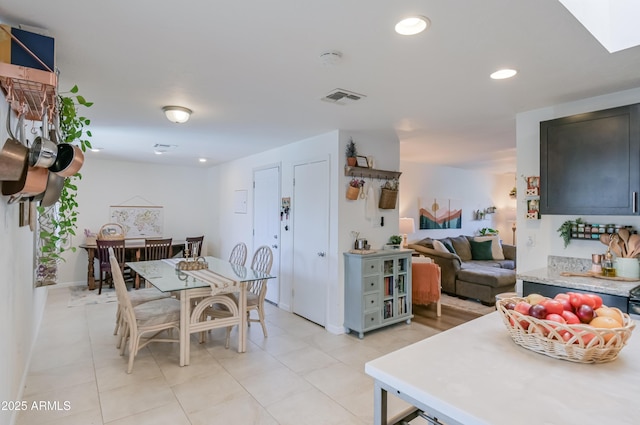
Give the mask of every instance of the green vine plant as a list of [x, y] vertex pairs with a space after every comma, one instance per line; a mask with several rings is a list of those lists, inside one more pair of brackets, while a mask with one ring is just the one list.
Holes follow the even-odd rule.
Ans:
[[[60, 198], [57, 203], [50, 207], [46, 208], [38, 206], [40, 230], [39, 235], [39, 242], [40, 250], [38, 272], [38, 278], [43, 277], [46, 281], [47, 267], [54, 266], [60, 260], [65, 259], [60, 255], [68, 249], [75, 253], [76, 247], [69, 247], [71, 237], [76, 235], [78, 207], [76, 181], [83, 177], [79, 172], [74, 175], [65, 179]], [[70, 91], [57, 95], [57, 109], [59, 117], [58, 129], [59, 143], [69, 143], [78, 145], [83, 152], [92, 147], [89, 139], [93, 135], [87, 128], [92, 121], [80, 113], [80, 107], [87, 108], [94, 104], [78, 94], [79, 89], [76, 84]]]
[[585, 222], [580, 218], [578, 218], [574, 221], [568, 220], [563, 223], [557, 230], [562, 238], [564, 243], [564, 249], [569, 245], [571, 238], [571, 232], [573, 224], [581, 224]]

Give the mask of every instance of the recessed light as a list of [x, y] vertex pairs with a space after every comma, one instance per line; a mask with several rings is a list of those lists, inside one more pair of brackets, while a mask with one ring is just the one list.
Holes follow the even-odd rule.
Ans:
[[207, 159], [205, 158], [199, 158], [199, 162], [203, 163], [207, 162]]
[[103, 148], [99, 147], [94, 147], [90, 149], [93, 152], [99, 152], [103, 150]]
[[516, 75], [517, 71], [513, 69], [499, 69], [501, 70], [496, 71], [489, 76], [493, 79], [505, 79], [510, 78]]
[[401, 20], [401, 21], [396, 24], [395, 29], [398, 34], [405, 35], [415, 35], [422, 32], [427, 29], [430, 24], [430, 20], [423, 16], [412, 16]]

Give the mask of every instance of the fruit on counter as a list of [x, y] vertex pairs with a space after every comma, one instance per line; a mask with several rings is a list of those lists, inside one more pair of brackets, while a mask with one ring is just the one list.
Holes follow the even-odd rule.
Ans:
[[612, 318], [618, 322], [620, 326], [624, 326], [624, 319], [621, 313], [618, 309], [606, 307], [607, 306], [603, 306], [594, 311], [597, 317], [608, 317]]
[[543, 295], [535, 293], [532, 293], [526, 297], [528, 303], [532, 305], [535, 305], [546, 299]]
[[529, 315], [529, 311], [532, 305], [525, 301], [520, 301], [515, 305], [514, 310], [524, 315]]
[[581, 323], [579, 318], [571, 311], [563, 311], [562, 316], [568, 324], [577, 324]]
[[542, 301], [539, 303], [545, 307], [548, 314], [555, 314], [560, 315], [565, 310], [564, 306], [560, 301], [552, 299], [546, 299]]
[[580, 319], [581, 322], [587, 324], [591, 322], [595, 316], [595, 312], [591, 306], [586, 304], [582, 304], [577, 308], [575, 312], [576, 316]]
[[[619, 309], [608, 307], [602, 304], [602, 298], [596, 294], [568, 292], [556, 295], [553, 299], [537, 294], [532, 294], [526, 297], [524, 301], [510, 301], [502, 306], [508, 309], [516, 311], [522, 315], [548, 321], [546, 325], [534, 325], [530, 327], [527, 320], [519, 320], [520, 325], [530, 332], [541, 333], [545, 335], [551, 334], [555, 338], [562, 338], [565, 342], [582, 343], [586, 344], [597, 336], [594, 332], [589, 332], [589, 328], [608, 329], [623, 327], [625, 322], [624, 316]], [[573, 333], [559, 328], [557, 324], [570, 325], [581, 325], [576, 327], [571, 326]], [[602, 337], [607, 341], [613, 337], [614, 333], [607, 333]], [[515, 317], [510, 320], [512, 326], [516, 326]], [[556, 329], [557, 333], [550, 334], [552, 329]]]
[[547, 311], [544, 305], [540, 304], [536, 304], [531, 306], [528, 313], [529, 315], [538, 319], [545, 319], [547, 315]]

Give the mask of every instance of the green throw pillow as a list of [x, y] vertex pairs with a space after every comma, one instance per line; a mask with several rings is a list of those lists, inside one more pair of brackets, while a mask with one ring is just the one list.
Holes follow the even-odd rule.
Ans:
[[490, 240], [479, 242], [470, 240], [471, 252], [473, 260], [493, 260], [492, 251], [492, 241]]

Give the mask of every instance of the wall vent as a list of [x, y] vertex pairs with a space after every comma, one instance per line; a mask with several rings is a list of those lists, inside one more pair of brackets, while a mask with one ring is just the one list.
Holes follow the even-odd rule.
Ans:
[[320, 100], [340, 105], [347, 105], [358, 101], [367, 96], [352, 92], [339, 88], [332, 91]]
[[155, 154], [160, 154], [172, 151], [176, 149], [177, 145], [160, 144], [156, 144], [153, 146]]

